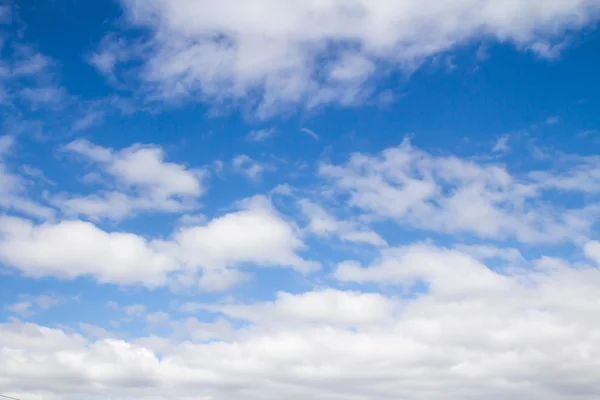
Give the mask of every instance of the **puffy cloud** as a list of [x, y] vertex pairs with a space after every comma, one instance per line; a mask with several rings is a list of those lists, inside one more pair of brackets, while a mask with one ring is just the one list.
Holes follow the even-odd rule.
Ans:
[[282, 292], [277, 293], [275, 301], [271, 302], [246, 305], [238, 304], [205, 304], [187, 303], [182, 305], [182, 309], [188, 312], [202, 310], [218, 312], [232, 318], [246, 320], [263, 325], [281, 325], [314, 323], [319, 324], [330, 324], [349, 327], [376, 324], [389, 323], [394, 315], [399, 303], [380, 294], [375, 293], [350, 292], [331, 289], [297, 294]]
[[307, 228], [310, 232], [320, 236], [328, 236], [333, 235], [338, 236], [341, 240], [349, 242], [369, 244], [375, 246], [387, 246], [386, 241], [380, 235], [373, 231], [366, 229], [359, 229], [356, 223], [348, 221], [343, 221], [339, 220], [325, 210], [320, 206], [306, 199], [299, 200], [299, 205], [302, 212], [309, 220]]
[[[599, 269], [581, 264], [575, 268], [560, 260], [545, 258], [509, 274], [496, 271], [459, 250], [420, 244], [408, 248], [387, 250], [371, 268], [371, 272], [395, 285], [422, 279], [425, 289], [419, 293], [397, 299], [374, 294], [326, 289], [297, 294], [280, 293], [273, 302], [249, 304], [221, 304], [210, 308], [232, 318], [248, 320], [251, 324], [232, 332], [225, 322], [182, 321], [176, 328], [187, 332], [182, 340], [154, 336], [128, 341], [114, 338], [90, 339], [58, 329], [14, 321], [0, 325], [0, 358], [4, 391], [34, 396], [42, 391], [56, 399], [118, 397], [129, 398], [164, 398], [279, 399], [378, 399], [396, 397], [430, 400], [486, 399], [593, 400], [599, 389], [600, 324], [590, 316], [599, 313]], [[197, 304], [188, 306], [188, 311], [207, 308]]]
[[299, 236], [298, 228], [279, 214], [265, 197], [257, 196], [240, 203], [241, 210], [233, 212], [212, 220], [203, 226], [183, 227], [174, 233], [171, 242], [160, 243], [165, 250], [174, 254], [186, 264], [194, 266], [202, 266], [208, 270], [218, 270], [242, 263], [246, 263], [262, 266], [287, 266], [303, 272], [308, 272], [318, 267], [317, 263], [306, 261], [295, 253], [305, 247]]
[[492, 271], [474, 258], [458, 250], [438, 248], [434, 246], [425, 244], [415, 244], [404, 247], [383, 250], [380, 258], [374, 265], [364, 268], [353, 262], [346, 262], [339, 264], [333, 275], [341, 281], [366, 283], [371, 282], [394, 285], [400, 285], [410, 289], [423, 282], [427, 284], [430, 292], [441, 295], [469, 297], [475, 294], [490, 294], [498, 292], [508, 295], [513, 288], [509, 279]]
[[410, 71], [429, 57], [441, 54], [462, 45], [489, 40], [511, 43], [518, 48], [532, 51], [543, 57], [556, 57], [565, 44], [563, 33], [593, 24], [598, 18], [600, 3], [596, 0], [534, 0], [503, 2], [484, 0], [436, 1], [426, 7], [417, 0], [398, 2], [357, 0], [349, 3], [344, 0], [321, 2], [279, 1], [275, 0], [231, 1], [218, 4], [208, 1], [172, 0], [122, 0], [126, 19], [132, 26], [146, 28], [151, 38], [144, 45], [137, 40], [128, 46], [123, 44], [124, 39], [109, 35], [101, 44], [91, 60], [102, 73], [111, 77], [119, 70], [119, 63], [131, 65], [131, 58], [141, 58], [143, 65], [139, 75], [146, 91], [167, 99], [189, 96], [216, 101], [245, 101], [258, 106], [258, 114], [266, 116], [278, 111], [283, 106], [303, 105], [311, 108], [325, 103], [356, 104], [370, 94], [374, 77], [396, 70]]
[[390, 219], [402, 224], [421, 229], [446, 233], [471, 233], [483, 238], [496, 239], [514, 238], [524, 242], [555, 242], [571, 240], [579, 241], [584, 240], [598, 211], [596, 207], [589, 204], [582, 208], [568, 208], [562, 204], [550, 201], [545, 195], [545, 186], [536, 179], [512, 176], [503, 165], [491, 163], [481, 163], [452, 156], [437, 156], [416, 148], [406, 139], [401, 145], [387, 149], [376, 155], [355, 153], [345, 165], [321, 164], [320, 175], [332, 180], [339, 194], [348, 196], [348, 204], [377, 218]]
[[584, 247], [584, 252], [587, 257], [592, 260], [599, 264], [600, 264], [600, 241], [589, 241], [591, 242], [586, 243]]
[[240, 203], [240, 210], [210, 220], [204, 225], [179, 227], [167, 240], [152, 240], [130, 233], [104, 231], [91, 223], [77, 220], [38, 224], [16, 217], [0, 217], [0, 262], [19, 269], [25, 276], [36, 277], [54, 276], [69, 279], [84, 276], [91, 276], [101, 283], [132, 284], [142, 284], [151, 287], [173, 284], [199, 287], [204, 290], [223, 290], [246, 278], [245, 274], [235, 268], [250, 264], [259, 267], [288, 267], [303, 273], [308, 273], [318, 268], [320, 264], [303, 259], [297, 252], [304, 248], [296, 227], [280, 215], [264, 197], [256, 197]]
[[63, 278], [71, 279], [82, 276], [92, 276], [100, 282], [126, 284], [141, 283], [150, 286], [164, 285], [168, 273], [177, 269], [177, 264], [173, 260], [157, 251], [144, 239], [134, 234], [118, 232], [106, 232], [87, 222], [79, 221], [65, 221], [57, 223], [47, 223], [36, 225], [27, 220], [8, 217], [3, 217], [0, 221], [0, 259], [3, 263], [17, 268], [27, 276], [34, 277], [57, 276]]
[[74, 214], [83, 214], [95, 219], [103, 218], [122, 219], [136, 211], [161, 211], [172, 212], [195, 208], [195, 200], [205, 192], [203, 181], [207, 173], [202, 169], [190, 169], [182, 165], [166, 161], [162, 147], [136, 145], [120, 150], [115, 150], [95, 145], [85, 140], [80, 139], [65, 145], [65, 150], [79, 155], [98, 165], [103, 172], [115, 180], [118, 190], [107, 191], [99, 195], [95, 194], [80, 197], [58, 196], [54, 202], [66, 212]]

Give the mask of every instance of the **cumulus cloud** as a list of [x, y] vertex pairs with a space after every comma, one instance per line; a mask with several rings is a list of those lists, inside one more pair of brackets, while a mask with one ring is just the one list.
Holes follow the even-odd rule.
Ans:
[[157, 251], [144, 239], [134, 234], [118, 232], [105, 232], [88, 222], [78, 221], [67, 221], [36, 225], [27, 220], [11, 217], [2, 217], [0, 225], [0, 259], [2, 263], [18, 268], [25, 276], [36, 277], [55, 276], [68, 279], [84, 276], [92, 276], [100, 282], [126, 284], [141, 283], [151, 286], [163, 285], [168, 273], [177, 269], [177, 265], [171, 259]]
[[[352, 155], [347, 163], [342, 165], [323, 164], [319, 167], [321, 175], [331, 180], [340, 194], [346, 196], [349, 205], [376, 218], [391, 219], [404, 225], [426, 230], [447, 233], [471, 233], [483, 238], [496, 239], [514, 238], [524, 242], [556, 242], [572, 240], [584, 240], [598, 211], [592, 204], [581, 208], [561, 208], [560, 204], [550, 204], [544, 190], [550, 183], [539, 183], [540, 179], [530, 177], [541, 177], [543, 173], [534, 172], [528, 177], [512, 176], [503, 165], [492, 163], [481, 163], [452, 156], [437, 156], [412, 146], [407, 139], [402, 144], [374, 155], [358, 153]], [[567, 171], [577, 171], [582, 165], [578, 163]], [[552, 175], [557, 181], [561, 181], [560, 176]]]
[[484, 0], [436, 1], [424, 8], [421, 2], [414, 0], [399, 2], [358, 0], [350, 2], [337, 0], [324, 3], [269, 0], [214, 2], [182, 0], [122, 0], [126, 21], [133, 27], [146, 29], [150, 38], [142, 45], [139, 40], [124, 45], [127, 35], [120, 37], [112, 33], [103, 40], [91, 61], [104, 74], [114, 78], [115, 72], [132, 65], [138, 69], [143, 90], [154, 98], [173, 99], [188, 97], [217, 102], [240, 101], [255, 108], [259, 115], [268, 116], [286, 107], [314, 107], [330, 103], [349, 105], [360, 103], [371, 93], [378, 76], [399, 70], [410, 72], [425, 60], [463, 45], [492, 40], [511, 43], [520, 50], [532, 51], [543, 57], [555, 57], [565, 45], [564, 33], [594, 24], [599, 14], [600, 4], [597, 0], [550, 1], [538, 0], [507, 2]]
[[[185, 339], [152, 336], [129, 341], [113, 337], [97, 339], [59, 329], [15, 321], [0, 325], [0, 341], [3, 387], [9, 393], [33, 396], [50, 392], [57, 400], [77, 396], [90, 399], [103, 397], [146, 398], [174, 397], [181, 398], [260, 399], [377, 399], [397, 397], [430, 400], [489, 399], [592, 400], [599, 390], [598, 361], [600, 326], [590, 315], [598, 314], [600, 273], [596, 267], [581, 265], [576, 268], [561, 260], [544, 258], [509, 273], [500, 272], [455, 249], [419, 244], [383, 252], [381, 260], [366, 268], [393, 286], [421, 280], [425, 289], [416, 295], [393, 298], [382, 295], [325, 289], [296, 294], [279, 293], [274, 301], [253, 304], [185, 305], [187, 312], [211, 310], [236, 320], [241, 319], [251, 323], [232, 332], [225, 322], [182, 321], [178, 327], [188, 331]], [[353, 272], [345, 277], [368, 276]]]
[[89, 222], [74, 220], [51, 223], [35, 224], [28, 220], [14, 217], [0, 217], [0, 261], [19, 270], [26, 276], [37, 278], [49, 276], [70, 279], [90, 275], [99, 282], [126, 285], [138, 284], [154, 287], [172, 284], [189, 286], [207, 290], [224, 290], [244, 279], [246, 275], [235, 268], [249, 265], [260, 267], [288, 267], [303, 273], [311, 272], [320, 267], [318, 263], [305, 260], [298, 254], [305, 246], [299, 237], [298, 230], [272, 207], [266, 198], [258, 196], [240, 204], [240, 210], [215, 218], [202, 225], [180, 227], [166, 240], [150, 240], [132, 233], [105, 231]]
[[330, 324], [349, 327], [363, 326], [373, 324], [383, 324], [389, 322], [399, 306], [399, 302], [377, 293], [350, 292], [330, 289], [298, 294], [282, 292], [277, 293], [275, 301], [245, 305], [246, 304], [207, 304], [189, 303], [183, 304], [181, 308], [187, 312], [192, 312], [201, 310], [221, 313], [233, 319], [240, 319], [267, 325], [281, 325], [315, 323], [320, 324]]
[[318, 267], [317, 263], [306, 261], [297, 255], [296, 251], [302, 250], [305, 246], [299, 237], [298, 228], [280, 214], [276, 210], [264, 196], [256, 196], [240, 204], [242, 209], [214, 219], [203, 226], [183, 227], [174, 233], [172, 241], [161, 243], [165, 250], [177, 254], [180, 259], [190, 265], [200, 265], [209, 270], [218, 270], [241, 263], [248, 263], [256, 265], [274, 266], [279, 265], [291, 267], [299, 271], [308, 272]]
[[116, 188], [102, 193], [83, 196], [57, 196], [54, 202], [64, 211], [73, 215], [84, 215], [96, 219], [105, 218], [122, 219], [137, 211], [153, 211], [174, 212], [197, 208], [196, 199], [205, 193], [204, 183], [206, 176], [206, 170], [188, 168], [184, 165], [166, 161], [162, 147], [135, 145], [119, 150], [99, 146], [82, 139], [68, 143], [64, 150], [78, 155], [98, 166], [101, 172], [114, 180]]
[[375, 246], [387, 246], [386, 242], [380, 235], [373, 231], [365, 228], [361, 228], [359, 224], [349, 221], [339, 220], [324, 209], [319, 205], [306, 199], [302, 199], [298, 203], [302, 213], [305, 215], [309, 222], [307, 228], [312, 233], [319, 236], [338, 236], [341, 240], [349, 242], [369, 244]]

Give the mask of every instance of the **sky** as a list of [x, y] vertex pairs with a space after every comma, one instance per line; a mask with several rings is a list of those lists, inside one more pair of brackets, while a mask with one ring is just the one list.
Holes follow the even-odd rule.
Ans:
[[593, 400], [600, 394], [600, 83], [600, 0], [388, 0], [0, 0], [0, 394], [24, 400], [281, 400], [505, 400]]

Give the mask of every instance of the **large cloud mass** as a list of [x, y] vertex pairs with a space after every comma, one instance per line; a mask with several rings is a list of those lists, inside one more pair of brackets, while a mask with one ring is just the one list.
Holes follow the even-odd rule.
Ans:
[[141, 80], [153, 96], [170, 99], [190, 96], [219, 101], [245, 100], [258, 105], [258, 115], [270, 115], [282, 106], [303, 104], [306, 108], [328, 103], [355, 104], [368, 96], [371, 88], [370, 81], [377, 76], [396, 70], [410, 71], [429, 57], [441, 54], [458, 46], [490, 40], [510, 43], [522, 50], [529, 50], [543, 57], [555, 57], [566, 44], [564, 32], [579, 29], [596, 21], [600, 7], [598, 0], [536, 0], [506, 1], [484, 0], [435, 1], [424, 3], [420, 1], [356, 0], [297, 1], [260, 0], [223, 2], [180, 0], [122, 0], [126, 19], [129, 23], [149, 30], [150, 41], [129, 43], [126, 39], [109, 35], [90, 57], [90, 62], [113, 81], [118, 74], [120, 64], [131, 65], [134, 59], [142, 60]]

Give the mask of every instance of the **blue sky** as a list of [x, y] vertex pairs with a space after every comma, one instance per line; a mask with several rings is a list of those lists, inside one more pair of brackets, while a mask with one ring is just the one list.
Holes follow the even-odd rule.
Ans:
[[599, 284], [600, 150], [599, 0], [469, 0], [424, 2], [227, 0], [131, 0], [82, 2], [71, 0], [6, 1], [0, 4], [0, 393], [22, 399], [307, 399], [592, 399], [599, 389], [600, 324], [593, 318], [600, 310]]

